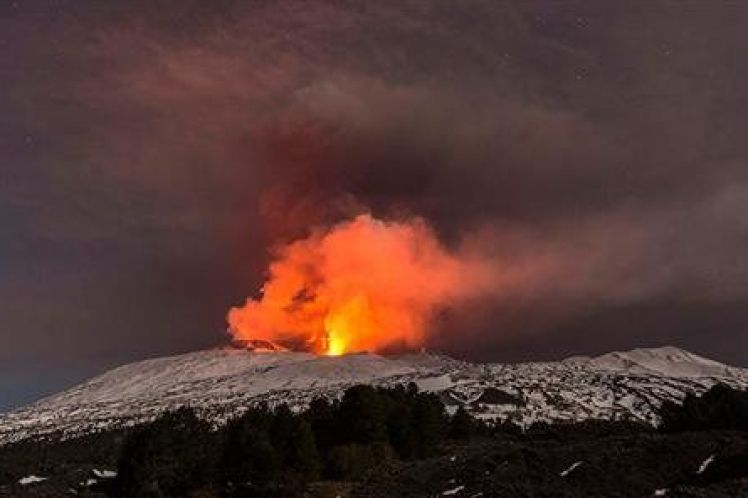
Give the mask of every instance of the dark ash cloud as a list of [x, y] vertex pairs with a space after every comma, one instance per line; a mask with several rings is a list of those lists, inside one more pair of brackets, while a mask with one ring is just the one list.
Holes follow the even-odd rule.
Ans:
[[146, 355], [188, 350], [221, 342], [224, 311], [260, 285], [269, 245], [304, 233], [313, 224], [330, 222], [367, 207], [383, 217], [411, 213], [427, 217], [448, 242], [479, 232], [506, 264], [542, 269], [479, 310], [453, 310], [443, 329], [470, 330], [467, 341], [440, 334], [434, 345], [467, 356], [508, 360], [672, 342], [731, 363], [745, 363], [748, 314], [748, 240], [747, 114], [748, 63], [743, 55], [747, 10], [736, 4], [608, 3], [399, 1], [352, 4], [330, 0], [266, 2], [49, 2], [40, 0], [0, 10], [0, 70], [5, 84], [0, 99], [0, 220], [4, 226], [0, 247], [0, 366], [27, 360], [60, 369], [77, 362], [99, 367]]

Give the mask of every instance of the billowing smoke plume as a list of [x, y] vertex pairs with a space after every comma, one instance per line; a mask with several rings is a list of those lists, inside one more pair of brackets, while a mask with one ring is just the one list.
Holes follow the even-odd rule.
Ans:
[[383, 221], [364, 214], [281, 247], [270, 267], [270, 276], [259, 299], [248, 299], [245, 306], [231, 309], [228, 316], [231, 331], [237, 339], [264, 339], [332, 355], [365, 350], [373, 351], [391, 348], [413, 348], [423, 345], [435, 315], [442, 309], [466, 299], [487, 293], [493, 283], [493, 270], [490, 264], [446, 248], [422, 219], [414, 218], [401, 221]]
[[[101, 2], [72, 2], [25, 2], [0, 14], [3, 91], [0, 95], [0, 214], [5, 238], [0, 241], [0, 367], [44, 365], [40, 372], [54, 371], [47, 360], [65, 361], [94, 371], [141, 357], [219, 345], [229, 303], [238, 304], [262, 285], [270, 245], [306, 238], [311, 226], [331, 227], [365, 207], [377, 219], [392, 220], [410, 212], [427, 219], [450, 249], [445, 254], [465, 261], [465, 235], [480, 232], [479, 250], [496, 264], [490, 297], [464, 303], [462, 294], [428, 308], [427, 347], [474, 360], [511, 361], [591, 354], [648, 345], [675, 344], [728, 362], [745, 364], [748, 352], [748, 155], [746, 98], [748, 58], [740, 57], [748, 40], [748, 10], [739, 2], [705, 2], [698, 8], [671, 2], [534, 2], [383, 0], [365, 3], [334, 0]], [[275, 321], [254, 333], [292, 333]], [[464, 274], [455, 292], [466, 292]]]

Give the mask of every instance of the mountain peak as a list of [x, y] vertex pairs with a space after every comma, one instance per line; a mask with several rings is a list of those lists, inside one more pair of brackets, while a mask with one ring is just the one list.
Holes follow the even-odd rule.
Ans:
[[627, 372], [634, 374], [663, 375], [667, 376], [686, 377], [728, 376], [732, 374], [734, 368], [716, 361], [705, 358], [678, 347], [669, 345], [660, 347], [648, 348], [638, 348], [626, 351], [617, 351], [594, 357], [576, 357], [568, 358], [565, 362], [581, 365], [588, 368]]

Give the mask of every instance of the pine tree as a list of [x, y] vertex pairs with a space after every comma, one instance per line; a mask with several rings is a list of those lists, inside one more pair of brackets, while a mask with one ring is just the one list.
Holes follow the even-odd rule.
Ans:
[[338, 426], [343, 440], [360, 443], [381, 442], [388, 440], [386, 401], [379, 391], [368, 385], [357, 385], [346, 390], [341, 401], [338, 412]]
[[118, 467], [119, 470], [114, 492], [120, 497], [135, 497], [152, 498], [187, 496], [190, 491], [211, 486], [215, 479], [216, 464], [218, 459], [216, 437], [205, 422], [198, 419], [192, 410], [182, 409], [164, 415], [151, 424], [138, 430], [128, 438], [123, 447]]
[[232, 422], [226, 429], [223, 457], [221, 467], [223, 472], [224, 482], [230, 483], [235, 486], [243, 487], [262, 486], [279, 478], [282, 464], [281, 460], [270, 438], [269, 430], [272, 424], [272, 416], [265, 408], [252, 409], [239, 419]]
[[449, 437], [453, 439], [462, 440], [466, 440], [475, 436], [480, 430], [480, 424], [467, 411], [464, 406], [460, 406], [455, 414], [451, 418], [449, 429]]

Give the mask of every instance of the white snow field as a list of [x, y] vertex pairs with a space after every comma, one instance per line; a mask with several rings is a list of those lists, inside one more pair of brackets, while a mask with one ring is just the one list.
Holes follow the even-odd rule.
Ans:
[[216, 349], [142, 361], [118, 367], [66, 391], [0, 416], [0, 444], [41, 436], [69, 437], [102, 429], [135, 424], [153, 419], [161, 413], [184, 406], [194, 407], [200, 415], [218, 424], [241, 413], [248, 406], [260, 403], [274, 405], [285, 403], [299, 410], [317, 396], [337, 397], [348, 387], [360, 383], [389, 386], [414, 382], [421, 389], [438, 393], [451, 411], [461, 404], [478, 417], [511, 421], [525, 427], [535, 421], [581, 420], [592, 418], [639, 420], [657, 424], [657, 409], [664, 400], [680, 401], [688, 392], [700, 393], [720, 381], [742, 389], [748, 386], [748, 369], [730, 367], [674, 347], [664, 347], [611, 353], [596, 357], [574, 357], [558, 362], [541, 362], [514, 364], [474, 364], [431, 353], [417, 353], [388, 357], [365, 353], [331, 357], [299, 352], [256, 352], [235, 348]]

